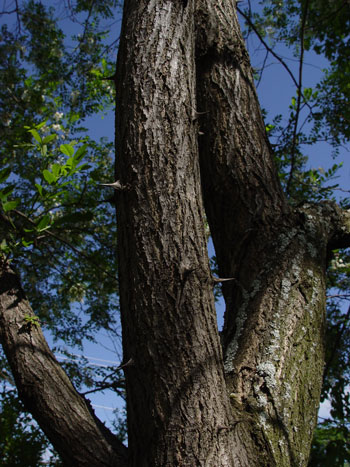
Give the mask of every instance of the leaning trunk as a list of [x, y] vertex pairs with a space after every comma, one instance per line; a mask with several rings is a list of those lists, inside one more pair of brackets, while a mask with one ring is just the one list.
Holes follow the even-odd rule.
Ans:
[[126, 466], [126, 454], [127, 450], [109, 430], [97, 419], [88, 401], [78, 393], [57, 361], [48, 346], [41, 330], [39, 321], [33, 312], [21, 288], [18, 277], [8, 264], [0, 259], [0, 341], [10, 365], [20, 397], [26, 408], [34, 417], [60, 456], [65, 466], [80, 466], [99, 467], [116, 465], [120, 467]]

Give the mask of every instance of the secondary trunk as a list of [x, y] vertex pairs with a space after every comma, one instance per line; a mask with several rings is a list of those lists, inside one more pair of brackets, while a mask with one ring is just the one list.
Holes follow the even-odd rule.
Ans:
[[197, 68], [197, 92], [201, 135], [199, 144], [203, 191], [207, 215], [216, 251], [220, 276], [234, 279], [223, 286], [226, 308], [224, 329], [222, 334], [227, 382], [235, 410], [240, 411], [242, 423], [246, 425], [244, 441], [247, 453], [242, 465], [288, 466], [293, 465], [306, 465], [315, 424], [322, 382], [324, 347], [325, 274], [327, 253], [330, 246], [340, 245], [349, 234], [348, 217], [333, 205], [307, 206], [293, 211], [288, 205], [282, 192], [261, 116], [248, 56], [240, 30], [233, 1], [215, 2], [200, 0], [197, 4], [196, 18], [197, 36], [196, 50]]

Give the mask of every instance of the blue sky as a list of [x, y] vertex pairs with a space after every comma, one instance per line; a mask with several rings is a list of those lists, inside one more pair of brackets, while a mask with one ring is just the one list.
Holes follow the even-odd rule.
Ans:
[[[295, 94], [295, 87], [289, 75], [273, 56], [267, 63], [263, 76], [257, 90], [259, 99], [262, 107], [267, 110], [267, 116], [266, 123], [270, 123], [276, 114], [286, 114], [292, 98]], [[100, 333], [101, 345], [95, 345], [87, 343], [84, 353], [94, 365], [107, 365], [111, 362], [120, 362], [114, 351], [113, 346], [106, 335]], [[110, 111], [105, 115], [97, 115], [91, 118], [86, 122], [90, 136], [96, 139], [104, 137], [114, 140], [114, 112]], [[120, 399], [109, 390], [104, 393], [98, 393], [89, 395], [98, 416], [108, 424], [113, 417], [112, 408], [121, 406]], [[307, 52], [305, 58], [303, 87], [314, 87], [321, 77], [323, 68], [327, 66], [327, 62], [312, 52]], [[331, 157], [332, 148], [327, 143], [320, 143], [307, 149], [309, 157], [308, 168], [322, 167], [326, 169], [333, 165], [334, 161]], [[253, 67], [259, 68], [264, 60], [265, 53], [258, 41], [252, 34], [247, 43]], [[341, 149], [337, 162], [343, 161], [344, 165], [340, 173], [340, 177], [338, 181], [343, 189], [349, 190], [350, 170], [350, 157], [346, 149]], [[281, 46], [276, 49], [296, 76], [298, 72], [298, 62], [288, 49]], [[223, 299], [218, 301], [217, 308], [219, 328], [222, 326], [224, 309]], [[209, 244], [209, 255], [214, 254], [213, 248]], [[117, 22], [115, 31], [118, 35], [120, 22]], [[321, 411], [324, 417], [329, 412], [325, 409]], [[111, 181], [113, 181], [113, 173], [111, 169]]]
[[[289, 75], [273, 57], [268, 63], [258, 89], [258, 94], [261, 105], [267, 110], [268, 114], [266, 123], [270, 123], [275, 114], [285, 114], [295, 93], [295, 88]], [[116, 354], [114, 344], [104, 332], [99, 334], [100, 345], [86, 344], [84, 355], [89, 358], [91, 364], [99, 366], [104, 365], [110, 365], [112, 361], [116, 366], [120, 363], [121, 355]], [[113, 417], [112, 408], [121, 406], [120, 400], [110, 391], [89, 395], [97, 415], [109, 425]], [[105, 115], [97, 115], [89, 119], [86, 123], [90, 136], [95, 139], [106, 136], [109, 140], [114, 140], [114, 114], [112, 110]], [[305, 58], [304, 77], [303, 87], [313, 87], [322, 75], [322, 70], [327, 64], [323, 59], [312, 53], [307, 53]], [[309, 168], [320, 167], [329, 168], [334, 162], [330, 156], [332, 150], [326, 143], [319, 144], [308, 148], [308, 153], [310, 157], [308, 164]], [[350, 157], [347, 149], [342, 149], [336, 162], [344, 161], [344, 165], [340, 174], [339, 182], [343, 189], [349, 190], [350, 170]], [[265, 54], [258, 42], [252, 35], [248, 42], [248, 46], [253, 66], [257, 68], [261, 66]], [[297, 75], [298, 65], [290, 51], [280, 46], [277, 50], [284, 58], [291, 70]], [[62, 19], [62, 26], [67, 34], [78, 33], [77, 25], [72, 30], [72, 24], [64, 18], [64, 10], [59, 6], [58, 14]], [[217, 305], [220, 328], [222, 325], [223, 303], [221, 299]], [[120, 18], [117, 18], [114, 28], [115, 36], [119, 36]], [[47, 2], [56, 7], [61, 4], [57, 2]], [[111, 168], [111, 181], [113, 181], [113, 168]], [[213, 255], [213, 250], [210, 246], [209, 255]], [[58, 360], [62, 358], [57, 354]]]

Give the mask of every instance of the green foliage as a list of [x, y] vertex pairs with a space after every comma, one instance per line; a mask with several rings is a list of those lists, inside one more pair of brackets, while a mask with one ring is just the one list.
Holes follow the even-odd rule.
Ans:
[[350, 465], [349, 461], [350, 459], [350, 431], [349, 426], [341, 425], [336, 425], [330, 421], [325, 421], [316, 428], [309, 467], [345, 467]]
[[[17, 2], [18, 15], [0, 17], [0, 104], [0, 133], [1, 137], [0, 158], [0, 254], [8, 260], [21, 277], [22, 284], [36, 315], [29, 323], [39, 323], [55, 344], [54, 350], [63, 352], [65, 346], [83, 348], [84, 341], [94, 341], [97, 334], [103, 330], [120, 342], [115, 252], [116, 238], [113, 200], [107, 200], [110, 193], [98, 186], [98, 182], [109, 181], [111, 176], [113, 143], [106, 138], [96, 141], [89, 137], [83, 125], [86, 118], [97, 113], [106, 113], [114, 104], [114, 84], [103, 78], [114, 73], [116, 34], [112, 33], [113, 40], [108, 44], [107, 20], [112, 21], [118, 1], [107, 0], [96, 2], [69, 2], [69, 10], [55, 9], [38, 0]], [[110, 368], [89, 366], [83, 359], [64, 364], [77, 387], [94, 388], [105, 378], [108, 383], [119, 381], [119, 373], [110, 375]], [[72, 19], [68, 29], [74, 32], [70, 38], [62, 28], [61, 16]], [[24, 417], [20, 426], [23, 432], [26, 423], [30, 429], [31, 421]]]
[[[48, 451], [49, 445], [48, 441], [31, 417], [25, 410], [15, 391], [9, 390], [3, 383], [0, 395], [0, 457], [2, 466], [36, 467], [42, 465], [46, 465], [57, 466], [61, 465], [56, 456]], [[47, 462], [43, 460], [44, 454], [46, 458], [51, 458]]]
[[[95, 182], [110, 179], [112, 143], [105, 140], [96, 142], [88, 137], [80, 124], [87, 116], [112, 106], [114, 93], [110, 83], [101, 78], [112, 73], [113, 64], [106, 53], [105, 32], [99, 29], [100, 15], [110, 15], [117, 2], [76, 2], [72, 7], [71, 15], [83, 14], [87, 7], [88, 19], [82, 23], [82, 34], [67, 39], [60, 28], [53, 9], [46, 8], [42, 2], [32, 0], [21, 5], [20, 24], [14, 32], [6, 24], [2, 26], [0, 37], [0, 129], [2, 136], [0, 155], [2, 166], [0, 174], [0, 200], [2, 209], [1, 248], [21, 275], [24, 287], [38, 316], [56, 339], [60, 339], [71, 345], [81, 345], [85, 338], [92, 339], [96, 330], [103, 328], [112, 330], [117, 322], [115, 243], [115, 229], [113, 206], [104, 200], [106, 194]], [[77, 313], [79, 308], [84, 311], [84, 316]]]
[[[251, 5], [243, 11], [246, 23], [246, 37], [254, 30], [269, 48], [268, 53], [275, 53], [278, 60], [278, 47], [288, 48], [293, 56], [292, 60], [299, 61], [299, 70], [293, 75], [293, 83], [296, 88], [287, 112], [274, 118], [268, 126], [268, 134], [276, 153], [276, 160], [281, 173], [281, 180], [292, 203], [298, 204], [303, 201], [330, 199], [338, 185], [329, 185], [335, 174], [334, 165], [331, 172], [325, 169], [322, 177], [314, 177], [307, 167], [308, 157], [308, 146], [313, 146], [319, 142], [328, 143], [333, 147], [333, 156], [337, 155], [340, 146], [348, 143], [350, 139], [350, 117], [349, 110], [350, 92], [349, 41], [348, 34], [350, 18], [350, 5], [340, 0], [324, 0], [320, 2], [312, 0], [295, 1], [261, 0], [257, 9], [253, 10]], [[324, 62], [328, 60], [328, 66], [324, 69], [319, 82], [312, 88], [303, 86], [303, 65], [307, 60], [303, 55], [309, 51], [322, 56]], [[292, 77], [293, 72], [282, 54], [279, 59]], [[258, 75], [260, 81], [263, 67]]]

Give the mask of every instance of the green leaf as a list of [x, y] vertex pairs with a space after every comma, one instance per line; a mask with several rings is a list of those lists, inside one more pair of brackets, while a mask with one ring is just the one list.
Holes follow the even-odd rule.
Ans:
[[57, 136], [56, 134], [52, 134], [47, 136], [43, 139], [43, 144], [47, 144], [55, 139]]
[[7, 239], [3, 239], [1, 243], [0, 244], [0, 250], [6, 252], [8, 251], [8, 246], [6, 240]]
[[69, 168], [70, 170], [75, 164], [75, 162], [73, 157], [70, 157], [67, 161], [65, 165], [65, 167]]
[[308, 100], [312, 97], [312, 88], [305, 88], [303, 92], [304, 93], [304, 97]]
[[58, 164], [52, 164], [51, 168], [52, 170], [53, 175], [58, 179], [61, 171], [61, 166]]
[[38, 192], [39, 192], [40, 196], [43, 196], [43, 187], [39, 184], [36, 183], [35, 186], [36, 187]]
[[9, 176], [11, 172], [11, 169], [9, 168], [5, 168], [0, 171], [0, 183], [2, 183], [7, 180], [7, 179]]
[[46, 156], [47, 152], [47, 145], [45, 144], [43, 144], [41, 148], [41, 152], [42, 156]]
[[87, 144], [82, 145], [84, 146], [79, 147], [74, 156], [74, 159], [79, 162], [84, 156], [86, 154], [87, 150]]
[[7, 186], [1, 190], [0, 191], [0, 200], [4, 201], [4, 199], [5, 201], [10, 194], [11, 194], [15, 187], [15, 185], [13, 184]]
[[22, 243], [24, 247], [27, 247], [33, 244], [33, 241], [26, 241], [23, 237], [22, 239]]
[[49, 171], [46, 169], [44, 170], [43, 171], [43, 175], [46, 181], [50, 184], [55, 183], [57, 179], [54, 175], [54, 174]]
[[44, 121], [40, 123], [35, 126], [36, 129], [40, 129], [47, 123], [47, 119], [45, 120]]
[[29, 130], [29, 131], [37, 142], [41, 144], [42, 143], [42, 139], [37, 130], [33, 129]]
[[36, 230], [39, 232], [41, 232], [49, 228], [50, 228], [51, 225], [49, 225], [50, 223], [50, 216], [48, 215], [44, 215], [42, 219], [39, 222], [36, 227]]
[[73, 156], [74, 152], [74, 149], [72, 145], [68, 144], [62, 144], [60, 147], [61, 152], [65, 155], [69, 157]]
[[6, 202], [2, 205], [5, 212], [11, 211], [12, 210], [16, 208], [19, 203], [20, 200], [18, 198], [17, 200], [11, 201]]

